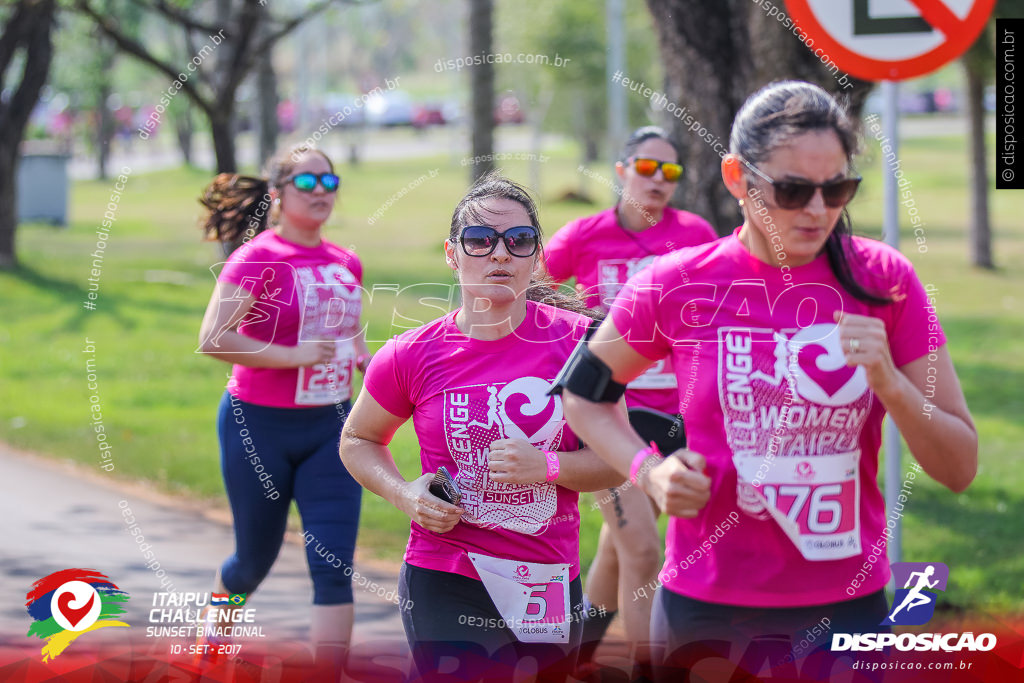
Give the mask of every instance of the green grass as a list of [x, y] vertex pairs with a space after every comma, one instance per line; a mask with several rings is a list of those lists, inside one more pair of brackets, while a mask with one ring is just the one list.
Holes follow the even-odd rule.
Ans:
[[[183, 169], [130, 177], [106, 247], [95, 312], [83, 309], [97, 230], [112, 183], [78, 182], [72, 188], [71, 225], [66, 230], [31, 224], [18, 230], [20, 269], [1, 273], [0, 382], [0, 439], [24, 448], [98, 467], [100, 460], [91, 427], [85, 362], [87, 339], [95, 346], [98, 393], [117, 477], [149, 480], [163, 489], [217, 502], [223, 499], [214, 421], [228, 366], [195, 353], [198, 326], [214, 281], [210, 266], [220, 260], [216, 246], [199, 241], [197, 196], [209, 174]], [[954, 495], [933, 482], [918, 480], [905, 521], [905, 559], [944, 561], [951, 565], [951, 585], [943, 602], [964, 609], [1020, 614], [1024, 567], [1019, 524], [1024, 515], [1024, 481], [1017, 444], [1024, 442], [1024, 353], [1024, 271], [1014, 266], [1024, 258], [1021, 193], [992, 192], [997, 271], [983, 272], [968, 267], [966, 149], [960, 138], [905, 141], [900, 156], [926, 229], [927, 254], [916, 251], [906, 212], [901, 210], [904, 248], [924, 282], [936, 284], [938, 309], [981, 439], [980, 476], [965, 494]], [[422, 296], [446, 297], [453, 280], [440, 251], [454, 206], [466, 186], [466, 168], [447, 156], [341, 168], [343, 183], [340, 203], [325, 232], [330, 240], [356, 248], [364, 262], [366, 286], [391, 282], [409, 288], [397, 296], [379, 290], [367, 312], [372, 347], [406, 327], [440, 315]], [[603, 208], [556, 199], [581, 184], [573, 149], [545, 150], [552, 158], [542, 165], [541, 215], [548, 234], [571, 218]], [[409, 520], [373, 495], [365, 495], [360, 542], [377, 556], [398, 559], [406, 538]], [[879, 237], [882, 211], [878, 154], [870, 153], [859, 165], [867, 180], [851, 210], [858, 232]], [[418, 473], [418, 450], [409, 424], [393, 442], [396, 459], [407, 478]], [[582, 560], [587, 565], [593, 556], [600, 518], [583, 496]], [[372, 227], [366, 220], [396, 192], [434, 168], [439, 172], [394, 203]], [[513, 178], [528, 178], [525, 161], [501, 164]], [[590, 179], [590, 193], [603, 202], [610, 197], [609, 189]], [[593, 168], [611, 178], [611, 169]]]

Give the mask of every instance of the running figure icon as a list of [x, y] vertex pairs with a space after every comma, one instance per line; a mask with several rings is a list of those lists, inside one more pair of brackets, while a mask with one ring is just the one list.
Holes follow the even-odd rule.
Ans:
[[[921, 593], [924, 588], [934, 589], [939, 584], [939, 578], [930, 583], [929, 578], [935, 574], [935, 567], [930, 564], [924, 571], [911, 573], [903, 587], [910, 589], [901, 603], [888, 615], [888, 621], [895, 623], [895, 615], [905, 608], [909, 611], [915, 607], [931, 603], [933, 599], [932, 595]], [[917, 585], [911, 586], [917, 576]]]

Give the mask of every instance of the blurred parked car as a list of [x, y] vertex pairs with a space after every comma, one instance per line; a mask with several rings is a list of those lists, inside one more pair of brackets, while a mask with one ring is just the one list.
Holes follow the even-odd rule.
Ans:
[[442, 105], [436, 104], [419, 104], [414, 106], [412, 124], [415, 128], [424, 128], [433, 125], [444, 125], [446, 122], [443, 111]]
[[370, 101], [352, 93], [328, 93], [324, 99], [324, 110], [321, 120], [332, 120], [333, 127], [350, 127], [363, 125], [367, 119], [367, 106]]
[[383, 126], [390, 126], [413, 125], [413, 105], [411, 99], [407, 93], [396, 90], [373, 94], [366, 102], [365, 106], [367, 123]]

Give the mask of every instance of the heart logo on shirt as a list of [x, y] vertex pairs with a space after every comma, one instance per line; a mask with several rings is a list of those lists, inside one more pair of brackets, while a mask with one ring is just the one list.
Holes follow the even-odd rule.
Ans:
[[559, 397], [545, 395], [551, 385], [542, 379], [534, 377], [521, 377], [506, 385], [498, 394], [501, 406], [500, 417], [505, 429], [505, 434], [509, 438], [526, 440], [533, 444], [547, 444], [561, 428], [563, 417], [561, 401]]
[[804, 399], [822, 405], [837, 406], [850, 404], [863, 395], [868, 389], [865, 370], [859, 366], [851, 367], [846, 365], [846, 357], [841, 347], [837, 326], [833, 324], [816, 324], [798, 331], [787, 343], [789, 354], [796, 354], [796, 367], [790, 367], [798, 394]]
[[844, 387], [856, 372], [857, 368], [845, 365], [833, 370], [825, 370], [820, 367], [818, 362], [821, 356], [829, 357], [829, 350], [819, 345], [810, 345], [802, 348], [799, 353], [798, 360], [801, 369], [831, 397]]

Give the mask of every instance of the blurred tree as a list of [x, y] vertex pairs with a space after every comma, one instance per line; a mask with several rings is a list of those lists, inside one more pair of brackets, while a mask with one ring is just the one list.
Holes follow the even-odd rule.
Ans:
[[121, 50], [148, 64], [181, 85], [180, 89], [199, 109], [209, 122], [218, 172], [235, 172], [237, 168], [235, 143], [236, 121], [236, 95], [243, 81], [255, 68], [260, 58], [270, 52], [278, 41], [334, 3], [357, 4], [359, 0], [316, 0], [288, 17], [274, 17], [264, 6], [266, 0], [214, 0], [211, 13], [210, 3], [193, 0], [131, 0], [147, 12], [184, 31], [193, 60], [212, 49], [214, 60], [201, 60], [194, 72], [185, 72], [186, 64], [180, 64], [161, 56], [151, 45], [136, 38], [124, 27], [118, 17], [104, 14], [98, 0], [71, 0], [75, 9], [93, 20], [102, 32], [116, 43]]
[[15, 238], [17, 224], [16, 179], [19, 162], [19, 147], [31, 114], [47, 79], [53, 54], [53, 32], [57, 7], [56, 0], [18, 0], [0, 10], [0, 21], [3, 29], [0, 33], [0, 149], [0, 267], [9, 268], [16, 265]]
[[[475, 181], [495, 168], [493, 159], [494, 115], [494, 65], [484, 58], [481, 64], [472, 66], [470, 70], [471, 87], [472, 157], [483, 160], [479, 163], [470, 164], [471, 181]], [[493, 0], [468, 0], [470, 7], [468, 28], [470, 37], [470, 53], [473, 57], [493, 55]]]
[[[590, 164], [603, 157], [610, 159], [617, 155], [618, 149], [605, 149], [607, 137], [607, 94], [605, 4], [591, 0], [563, 0], [554, 3], [546, 0], [523, 0], [514, 6], [514, 19], [500, 23], [505, 27], [506, 41], [514, 49], [547, 56], [547, 65], [504, 65], [501, 77], [529, 97], [528, 114], [535, 126], [571, 135], [580, 144], [582, 164]], [[625, 24], [627, 76], [660, 88], [662, 74], [650, 16], [641, 0], [628, 0]], [[633, 95], [627, 98], [629, 122], [632, 127], [651, 123], [656, 114], [645, 99]], [[587, 176], [580, 174], [578, 195], [586, 196]], [[529, 16], [530, 21], [521, 21], [523, 15]]]
[[991, 21], [974, 44], [961, 59], [966, 81], [966, 103], [968, 118], [969, 140], [971, 209], [969, 221], [970, 257], [973, 265], [989, 269], [994, 268], [991, 247], [991, 229], [988, 198], [989, 184], [984, 129], [984, 89], [995, 70], [995, 58], [993, 45], [994, 31]]
[[[258, 160], [261, 167], [276, 151], [279, 130], [277, 114], [278, 101], [277, 86], [277, 79], [273, 64], [271, 51], [267, 50], [259, 56], [256, 75], [256, 89], [258, 104]], [[269, 36], [269, 30], [270, 22], [265, 18], [262, 22], [261, 37], [265, 39]], [[268, 13], [268, 9], [265, 5], [261, 5], [261, 11]]]
[[[662, 62], [666, 71], [666, 96], [680, 108], [685, 107], [692, 120], [708, 132], [708, 139], [702, 139], [675, 117], [670, 120], [682, 145], [686, 183], [681, 183], [675, 198], [689, 210], [703, 216], [722, 233], [732, 229], [741, 219], [734, 200], [721, 182], [720, 154], [708, 143], [716, 137], [727, 147], [733, 118], [745, 99], [758, 88], [773, 80], [793, 78], [815, 82], [847, 102], [851, 115], [858, 118], [864, 101], [874, 84], [850, 78], [853, 86], [845, 90], [838, 85], [836, 78], [782, 21], [786, 15], [769, 17], [764, 8], [749, 0], [646, 0], [658, 33]], [[774, 3], [784, 10], [782, 0]]]
[[967, 86], [966, 101], [969, 126], [969, 148], [971, 172], [971, 206], [969, 232], [971, 265], [988, 269], [995, 269], [992, 249], [992, 236], [989, 207], [989, 187], [988, 166], [984, 127], [984, 91], [986, 86], [993, 81], [996, 68], [995, 43], [995, 18], [1024, 17], [1024, 0], [999, 0], [995, 8], [993, 18], [974, 44], [961, 59]]
[[[99, 31], [94, 23], [82, 17], [65, 12], [60, 15], [59, 29], [55, 36], [56, 52], [61, 58], [55, 62], [51, 82], [53, 88], [68, 95], [71, 109], [77, 116], [86, 113], [89, 131], [85, 138], [88, 149], [95, 155], [98, 179], [108, 178], [107, 166], [117, 126], [112, 105], [121, 100], [118, 93], [124, 91], [124, 87], [116, 88], [118, 50], [115, 44]], [[136, 6], [126, 0], [97, 0], [98, 6], [103, 6], [104, 12], [120, 16], [125, 32], [131, 32], [138, 37], [141, 14]]]

